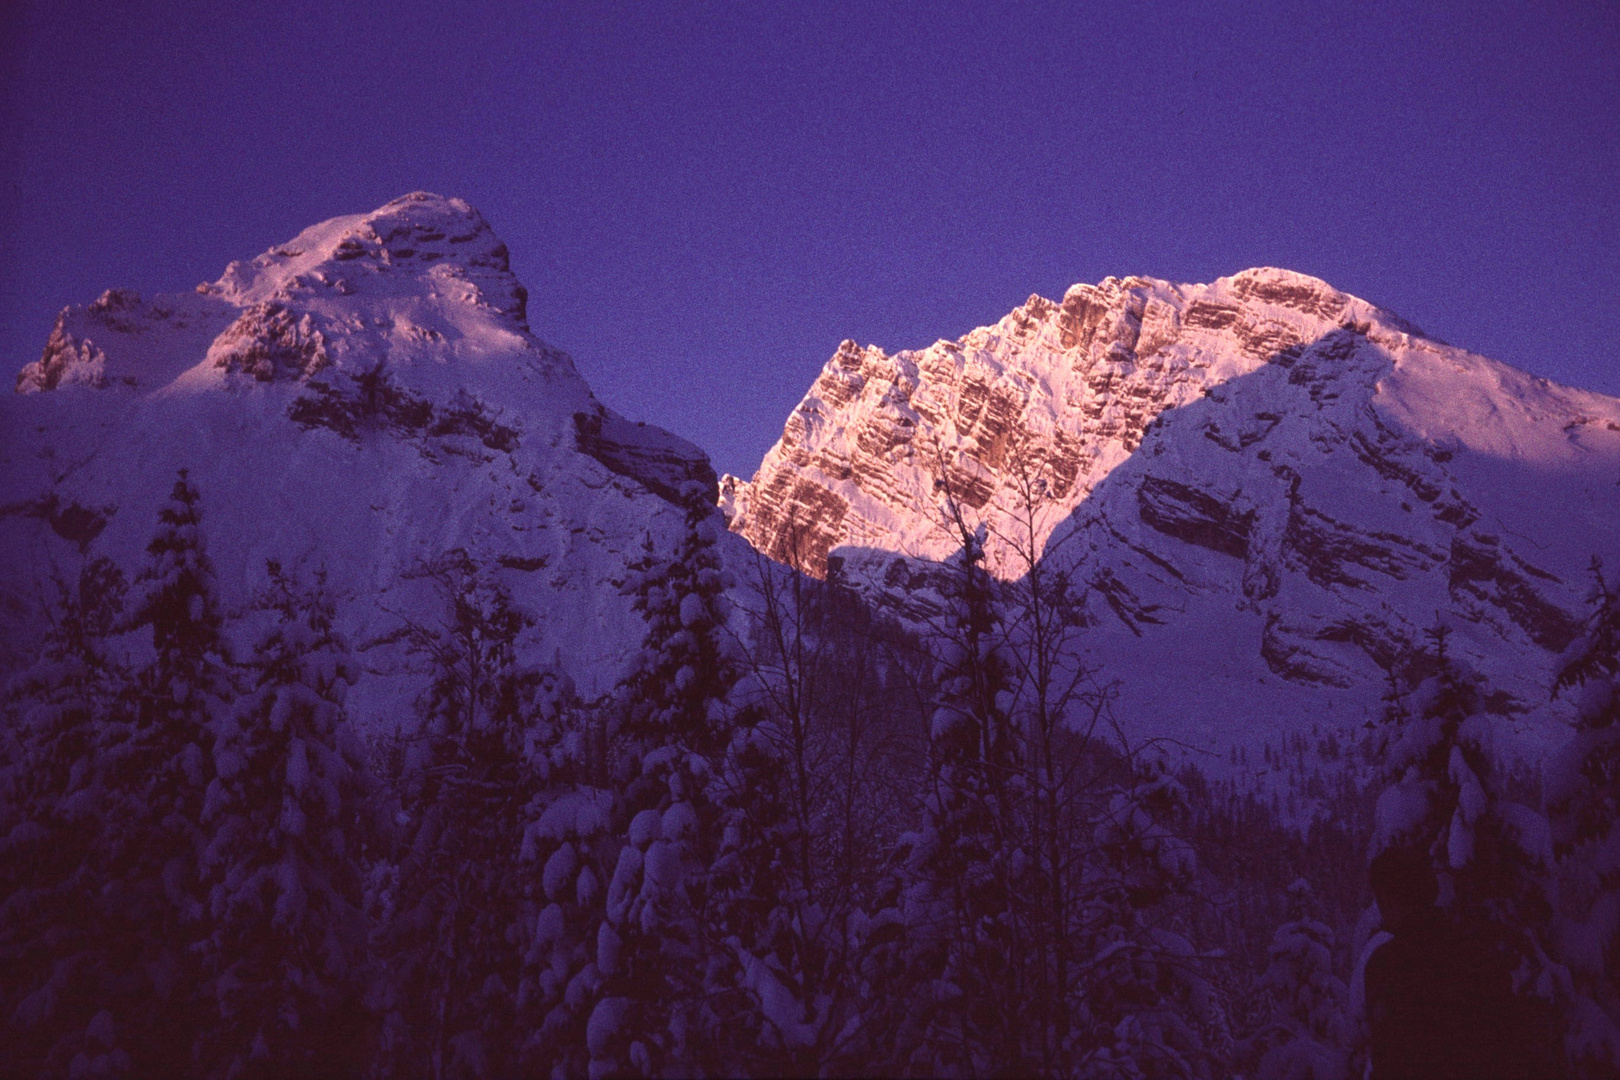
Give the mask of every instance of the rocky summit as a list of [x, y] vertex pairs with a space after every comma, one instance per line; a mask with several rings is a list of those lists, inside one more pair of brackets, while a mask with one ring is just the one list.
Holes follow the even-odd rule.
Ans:
[[646, 542], [667, 540], [682, 518], [671, 502], [688, 482], [714, 488], [715, 476], [703, 452], [667, 432], [627, 420], [598, 402], [567, 356], [536, 339], [526, 323], [526, 289], [510, 271], [506, 246], [477, 211], [459, 199], [414, 192], [373, 211], [325, 221], [187, 293], [144, 298], [120, 288], [62, 312], [39, 360], [22, 367], [0, 423], [0, 540], [9, 569], [2, 582], [8, 647], [25, 649], [41, 597], [86, 557], [104, 554], [126, 568], [137, 565], [161, 503], [183, 467], [197, 487], [227, 610], [247, 611], [270, 559], [303, 576], [324, 575], [339, 602], [339, 621], [367, 659], [356, 701], [362, 718], [384, 723], [410, 696], [412, 660], [400, 643], [410, 620], [421, 618], [434, 562], [457, 550], [501, 570], [536, 621], [534, 655], [559, 655], [584, 686], [612, 685], [642, 624], [616, 587]]
[[1001, 578], [1017, 579], [1037, 554], [1073, 570], [1087, 598], [1092, 660], [1100, 679], [1122, 679], [1118, 709], [1148, 734], [1204, 746], [1264, 729], [1267, 714], [1312, 715], [1329, 724], [1359, 724], [1377, 712], [1385, 667], [1440, 622], [1454, 630], [1452, 646], [1527, 704], [1545, 703], [1553, 663], [1586, 616], [1592, 557], [1620, 558], [1620, 400], [1554, 384], [1430, 338], [1402, 318], [1305, 275], [1264, 267], [1198, 286], [1134, 277], [1073, 286], [1058, 303], [1035, 295], [996, 324], [917, 351], [892, 353], [846, 340], [822, 371], [751, 480], [723, 477], [721, 499], [733, 529], [768, 554], [818, 576], [837, 576], [904, 617], [924, 622], [940, 608], [939, 561], [961, 546], [952, 511], [987, 532], [987, 560]]

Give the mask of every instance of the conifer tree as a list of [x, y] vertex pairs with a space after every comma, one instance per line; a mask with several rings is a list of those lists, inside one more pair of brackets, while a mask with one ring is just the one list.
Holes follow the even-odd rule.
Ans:
[[51, 967], [45, 982], [26, 987], [14, 1017], [20, 1029], [35, 1029], [28, 1049], [44, 1053], [43, 1073], [101, 1067], [151, 1075], [194, 1072], [196, 1039], [208, 1016], [200, 995], [199, 945], [205, 934], [200, 869], [203, 795], [210, 778], [211, 729], [231, 695], [229, 663], [201, 521], [199, 493], [182, 469], [169, 498], [161, 507], [129, 615], [115, 629], [150, 634], [151, 661], [128, 677], [116, 671], [95, 643], [109, 629], [120, 577], [106, 562], [90, 564], [53, 647], [58, 672], [22, 730], [43, 771], [12, 787], [27, 818], [7, 842], [52, 841], [47, 870], [17, 864], [28, 880], [10, 899], [25, 921], [31, 908], [42, 949], [23, 950]]
[[1489, 687], [1479, 675], [1451, 654], [1444, 627], [1431, 632], [1433, 674], [1423, 680], [1391, 713], [1383, 758], [1391, 781], [1378, 800], [1374, 852], [1398, 843], [1419, 845], [1430, 854], [1441, 880], [1450, 884], [1449, 909], [1455, 918], [1493, 936], [1493, 945], [1527, 961], [1539, 956], [1552, 909], [1549, 893], [1550, 834], [1545, 817], [1509, 798], [1492, 747], [1493, 722]]
[[432, 659], [434, 678], [418, 704], [418, 726], [405, 738], [401, 799], [408, 834], [391, 903], [395, 913], [385, 941], [393, 959], [381, 1005], [386, 1013], [381, 1052], [385, 1068], [427, 1071], [431, 1076], [501, 1076], [511, 1073], [522, 1040], [517, 1029], [517, 998], [523, 963], [538, 911], [520, 851], [537, 782], [530, 762], [529, 725], [538, 675], [518, 662], [517, 641], [531, 619], [515, 607], [504, 586], [459, 550], [431, 569], [446, 613], [440, 625], [413, 627], [413, 642]]
[[326, 595], [302, 591], [273, 560], [265, 606], [275, 617], [249, 662], [254, 684], [232, 710], [216, 718], [213, 754], [215, 773], [203, 814], [209, 840], [204, 861], [208, 894], [207, 974], [217, 1016], [210, 1020], [204, 1064], [208, 1072], [229, 1076], [358, 1071], [362, 1029], [359, 1006], [366, 933], [362, 905], [360, 868], [372, 830], [369, 782], [362, 747], [342, 710], [346, 691], [358, 674], [345, 642], [332, 626], [332, 607]]
[[725, 631], [730, 609], [723, 592], [733, 579], [723, 566], [718, 547], [720, 528], [717, 513], [707, 504], [701, 486], [690, 482], [684, 492], [684, 529], [674, 555], [663, 558], [649, 548], [623, 586], [647, 625], [643, 646], [626, 681], [624, 696], [628, 704], [624, 732], [628, 738], [649, 747], [676, 746], [711, 760], [727, 745], [731, 725], [726, 699], [743, 672], [738, 643]]
[[1348, 989], [1333, 971], [1334, 931], [1309, 911], [1310, 885], [1301, 878], [1288, 888], [1293, 917], [1278, 928], [1268, 948], [1268, 965], [1258, 984], [1273, 996], [1272, 1019], [1258, 1041], [1262, 1051], [1255, 1074], [1261, 1080], [1347, 1080], [1351, 1074], [1348, 1052], [1353, 1037], [1347, 1013]]
[[85, 562], [73, 586], [63, 585], [38, 660], [6, 687], [0, 719], [7, 743], [0, 771], [0, 970], [0, 1056], [23, 1074], [58, 1075], [93, 1063], [113, 1074], [130, 1069], [129, 1053], [117, 1045], [111, 1015], [102, 1008], [116, 943], [104, 934], [97, 902], [101, 871], [102, 743], [118, 724], [118, 708], [129, 674], [109, 652], [104, 640], [120, 621], [126, 585], [122, 573], [105, 557]]
[[603, 983], [586, 1028], [591, 1074], [648, 1074], [715, 1069], [717, 1022], [703, 988], [727, 982], [724, 958], [706, 941], [702, 916], [704, 879], [715, 850], [717, 811], [709, 788], [734, 721], [729, 697], [743, 670], [735, 641], [726, 631], [728, 609], [723, 593], [729, 579], [719, 556], [717, 515], [697, 484], [684, 489], [685, 528], [673, 558], [661, 558], [650, 549], [624, 586], [648, 624], [644, 647], [623, 687], [625, 751], [619, 773], [626, 787], [617, 816], [625, 828], [605, 897], [604, 919], [597, 929], [596, 966]]
[[1566, 972], [1547, 952], [1556, 896], [1550, 826], [1543, 815], [1509, 796], [1502, 770], [1493, 753], [1494, 702], [1486, 681], [1451, 653], [1445, 627], [1431, 631], [1432, 649], [1421, 666], [1433, 671], [1409, 693], [1390, 702], [1383, 754], [1389, 782], [1376, 803], [1372, 855], [1397, 845], [1426, 853], [1440, 883], [1440, 904], [1458, 934], [1496, 955], [1512, 974], [1513, 991], [1538, 1045], [1525, 1052], [1544, 1056], [1554, 1051], [1538, 1044], [1549, 1040], [1553, 1000], [1565, 997]]
[[197, 990], [202, 980], [198, 956], [206, 912], [200, 861], [206, 841], [201, 819], [204, 794], [210, 781], [213, 729], [234, 695], [229, 649], [222, 630], [213, 569], [202, 530], [199, 493], [183, 468], [166, 503], [161, 508], [145, 566], [136, 577], [129, 629], [150, 631], [154, 659], [137, 674], [121, 712], [127, 721], [111, 726], [95, 757], [106, 799], [100, 806], [100, 900], [109, 938], [119, 945], [109, 970], [140, 973], [108, 1006], [119, 1047], [128, 1045], [136, 1071], [171, 1074], [192, 1071], [197, 1033], [202, 1029], [207, 1009]]
[[1596, 1076], [1620, 1067], [1620, 824], [1620, 631], [1620, 587], [1605, 578], [1600, 561], [1594, 561], [1593, 611], [1583, 634], [1566, 650], [1553, 691], [1573, 697], [1577, 715], [1574, 732], [1566, 744], [1550, 758], [1544, 771], [1544, 792], [1559, 861], [1563, 908], [1555, 929], [1559, 957], [1569, 965], [1573, 978], [1569, 1051], [1580, 1067]]
[[533, 819], [524, 832], [522, 854], [532, 880], [535, 866], [539, 868], [539, 911], [524, 963], [518, 1006], [526, 1036], [521, 1051], [524, 1068], [533, 1075], [569, 1077], [587, 1074], [590, 1060], [585, 1029], [603, 980], [596, 964], [598, 930], [603, 920], [605, 885], [610, 878], [617, 849], [612, 829], [615, 794], [605, 786], [601, 765], [602, 739], [593, 737], [597, 719], [583, 708], [570, 680], [558, 670], [543, 673], [534, 724], [534, 766], [541, 789], [530, 810]]
[[992, 580], [983, 566], [985, 530], [971, 531], [957, 519], [962, 546], [951, 562], [956, 590], [951, 621], [941, 642], [936, 677], [938, 689], [930, 729], [931, 779], [923, 828], [911, 841], [908, 856], [907, 916], [917, 951], [911, 962], [923, 996], [914, 1067], [945, 1074], [978, 1074], [991, 1067], [1026, 1068], [1017, 1009], [1027, 1002], [1017, 961], [1022, 943], [1014, 892], [1028, 862], [1012, 834], [1026, 795], [1011, 715], [1013, 666], [1000, 635]]
[[710, 994], [725, 1040], [720, 1050], [723, 1064], [754, 1075], [818, 1075], [848, 1052], [849, 1029], [860, 1020], [841, 980], [836, 945], [847, 929], [813, 897], [800, 871], [801, 825], [790, 794], [793, 771], [779, 744], [768, 736], [756, 710], [741, 709], [738, 725], [711, 790], [719, 811], [720, 840], [703, 882], [707, 903], [703, 914], [709, 934], [724, 950], [723, 978]]
[[1203, 973], [1196, 948], [1170, 918], [1170, 902], [1190, 892], [1197, 866], [1196, 852], [1181, 835], [1189, 813], [1187, 790], [1159, 757], [1126, 754], [1123, 763], [1130, 775], [1113, 789], [1093, 820], [1095, 849], [1087, 869], [1079, 925], [1084, 928], [1082, 976], [1069, 995], [1076, 1011], [1071, 1051], [1082, 1074], [1105, 1076], [1169, 1075], [1208, 1076], [1218, 1073], [1228, 1038], [1222, 1006]]

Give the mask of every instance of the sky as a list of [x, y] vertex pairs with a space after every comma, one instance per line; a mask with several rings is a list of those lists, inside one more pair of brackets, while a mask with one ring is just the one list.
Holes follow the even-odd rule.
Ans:
[[1198, 283], [1261, 264], [1300, 270], [1403, 315], [1434, 336], [1559, 381], [1620, 395], [1620, 3], [1584, 3], [1080, 3], [415, 3], [175, 3], [5, 0], [0, 9], [0, 365], [11, 371], [38, 357], [57, 311], [117, 285], [149, 293], [184, 290], [328, 217], [369, 210], [412, 189], [461, 196], [479, 208], [509, 245], [537, 335], [569, 352], [604, 403], [697, 441], [722, 470], [749, 476], [839, 341], [915, 349], [996, 320], [1033, 293], [1058, 298], [1071, 283], [1134, 274]]

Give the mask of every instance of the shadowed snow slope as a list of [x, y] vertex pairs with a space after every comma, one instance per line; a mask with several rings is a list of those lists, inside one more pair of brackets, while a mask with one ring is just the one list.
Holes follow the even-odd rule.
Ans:
[[548, 661], [556, 649], [587, 690], [606, 688], [641, 635], [641, 622], [615, 587], [647, 539], [668, 545], [682, 516], [668, 501], [687, 480], [714, 485], [714, 475], [701, 451], [666, 432], [624, 420], [597, 402], [567, 356], [534, 339], [525, 320], [526, 291], [509, 272], [506, 248], [478, 213], [462, 201], [417, 192], [373, 212], [326, 221], [190, 293], [145, 299], [121, 289], [61, 313], [41, 359], [24, 367], [0, 420], [5, 638], [17, 650], [54, 573], [71, 578], [85, 555], [109, 554], [132, 576], [178, 468], [187, 468], [201, 492], [206, 533], [227, 607], [239, 613], [250, 603], [271, 557], [309, 578], [323, 570], [339, 601], [340, 617], [371, 675], [356, 691], [378, 721], [402, 702], [386, 676], [409, 676], [410, 659], [396, 642], [405, 619], [431, 619], [435, 610], [421, 568], [456, 548], [501, 570], [515, 595], [538, 619], [535, 644]]
[[1553, 659], [1586, 615], [1590, 557], [1620, 558], [1620, 399], [1560, 386], [1430, 339], [1398, 317], [1304, 275], [1265, 267], [1199, 286], [1134, 277], [1072, 287], [1059, 303], [1035, 296], [996, 324], [922, 350], [891, 354], [846, 341], [827, 364], [751, 481], [723, 477], [720, 500], [733, 529], [766, 553], [820, 575], [832, 572], [914, 619], [938, 609], [934, 564], [958, 545], [944, 525], [947, 496], [989, 529], [989, 562], [1002, 577], [1018, 578], [1024, 490], [1035, 490], [1043, 507], [1034, 538], [1089, 583], [1090, 651], [1102, 677], [1123, 679], [1119, 709], [1141, 735], [1173, 736], [1201, 746], [1277, 739], [1279, 725], [1355, 725], [1377, 711], [1384, 664], [1442, 618], [1455, 628], [1454, 646], [1528, 706], [1545, 702]]

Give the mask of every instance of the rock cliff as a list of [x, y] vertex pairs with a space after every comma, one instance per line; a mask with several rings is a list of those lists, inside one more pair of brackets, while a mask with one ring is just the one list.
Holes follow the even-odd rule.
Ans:
[[733, 529], [766, 554], [819, 576], [835, 574], [906, 617], [924, 621], [938, 606], [937, 562], [958, 545], [947, 525], [950, 505], [987, 528], [989, 563], [1002, 578], [1020, 577], [1029, 552], [1047, 552], [1084, 582], [1093, 662], [1102, 677], [1122, 677], [1122, 710], [1179, 717], [1164, 730], [1197, 739], [1256, 710], [1306, 707], [1361, 721], [1374, 713], [1384, 665], [1440, 620], [1456, 628], [1456, 645], [1528, 704], [1544, 701], [1550, 663], [1584, 617], [1591, 556], [1620, 557], [1620, 400], [1556, 385], [1427, 337], [1399, 317], [1306, 276], [1267, 267], [1196, 286], [1134, 277], [1072, 287], [1057, 303], [1035, 295], [996, 324], [922, 350], [891, 354], [845, 341], [824, 368], [752, 479], [722, 478], [720, 500]]

